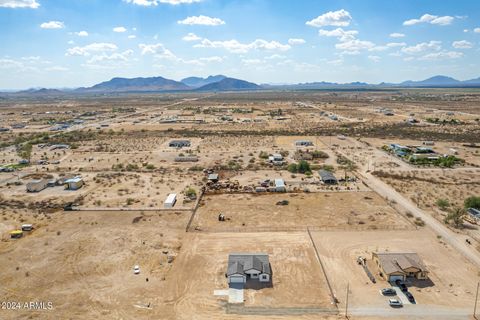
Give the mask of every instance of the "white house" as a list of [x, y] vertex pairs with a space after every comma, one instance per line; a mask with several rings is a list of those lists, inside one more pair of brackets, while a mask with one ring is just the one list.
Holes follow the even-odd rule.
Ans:
[[260, 253], [233, 253], [229, 255], [228, 264], [226, 276], [229, 284], [232, 283], [245, 283], [249, 280], [254, 280], [263, 283], [267, 283], [271, 281], [271, 271], [268, 254]]
[[164, 203], [164, 207], [167, 208], [173, 208], [176, 202], [176, 194], [173, 193], [168, 195]]

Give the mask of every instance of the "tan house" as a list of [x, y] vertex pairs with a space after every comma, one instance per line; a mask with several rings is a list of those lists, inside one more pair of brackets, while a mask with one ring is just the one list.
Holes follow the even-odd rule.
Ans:
[[387, 252], [377, 253], [373, 252], [372, 255], [372, 259], [378, 268], [380, 275], [385, 279], [390, 282], [398, 280], [406, 280], [407, 277], [411, 277], [423, 280], [428, 279], [428, 271], [425, 265], [417, 253], [391, 253]]

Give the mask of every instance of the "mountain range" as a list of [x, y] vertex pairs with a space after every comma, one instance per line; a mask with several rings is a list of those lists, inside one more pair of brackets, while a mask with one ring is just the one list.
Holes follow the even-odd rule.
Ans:
[[399, 83], [387, 83], [371, 84], [363, 82], [340, 83], [330, 82], [317, 82], [279, 85], [267, 84], [258, 85], [254, 83], [243, 80], [227, 77], [223, 75], [217, 75], [204, 78], [198, 77], [190, 77], [177, 81], [161, 77], [131, 78], [121, 78], [117, 77], [90, 87], [85, 87], [74, 89], [48, 89], [44, 88], [36, 89], [31, 89], [17, 92], [17, 94], [52, 95], [58, 95], [70, 93], [113, 93], [146, 92], [209, 91], [239, 91], [284, 89], [297, 90], [320, 89], [352, 89], [411, 88], [451, 88], [480, 87], [480, 77], [474, 79], [463, 81], [458, 80], [451, 77], [439, 75], [420, 81], [414, 81], [410, 80]]

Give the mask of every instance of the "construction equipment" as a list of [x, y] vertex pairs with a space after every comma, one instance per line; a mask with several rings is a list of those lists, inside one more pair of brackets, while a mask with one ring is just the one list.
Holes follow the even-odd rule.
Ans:
[[15, 230], [10, 232], [10, 237], [13, 239], [18, 239], [22, 237], [23, 237], [23, 231], [21, 230]]

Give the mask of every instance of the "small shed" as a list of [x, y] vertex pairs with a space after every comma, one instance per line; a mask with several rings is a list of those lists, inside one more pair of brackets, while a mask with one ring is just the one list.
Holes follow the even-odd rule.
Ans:
[[168, 195], [164, 203], [164, 207], [167, 208], [173, 208], [176, 202], [176, 199], [177, 195], [173, 193], [172, 193]]
[[26, 188], [27, 192], [39, 192], [43, 190], [48, 187], [48, 181], [50, 180], [44, 179], [41, 180], [33, 181], [26, 184]]
[[212, 173], [208, 175], [208, 180], [214, 182], [218, 182], [219, 178], [219, 175], [216, 173]]
[[319, 170], [319, 176], [323, 183], [328, 184], [337, 184], [338, 182], [337, 178], [329, 171], [325, 170]]
[[33, 225], [31, 224], [22, 224], [21, 229], [23, 231], [32, 231], [33, 229]]
[[76, 190], [80, 189], [83, 185], [84, 184], [83, 179], [79, 176], [73, 178], [65, 180], [64, 185], [65, 185], [65, 189], [70, 190]]
[[278, 178], [274, 180], [275, 187], [275, 191], [278, 192], [286, 192], [286, 188], [284, 180], [280, 178]]

